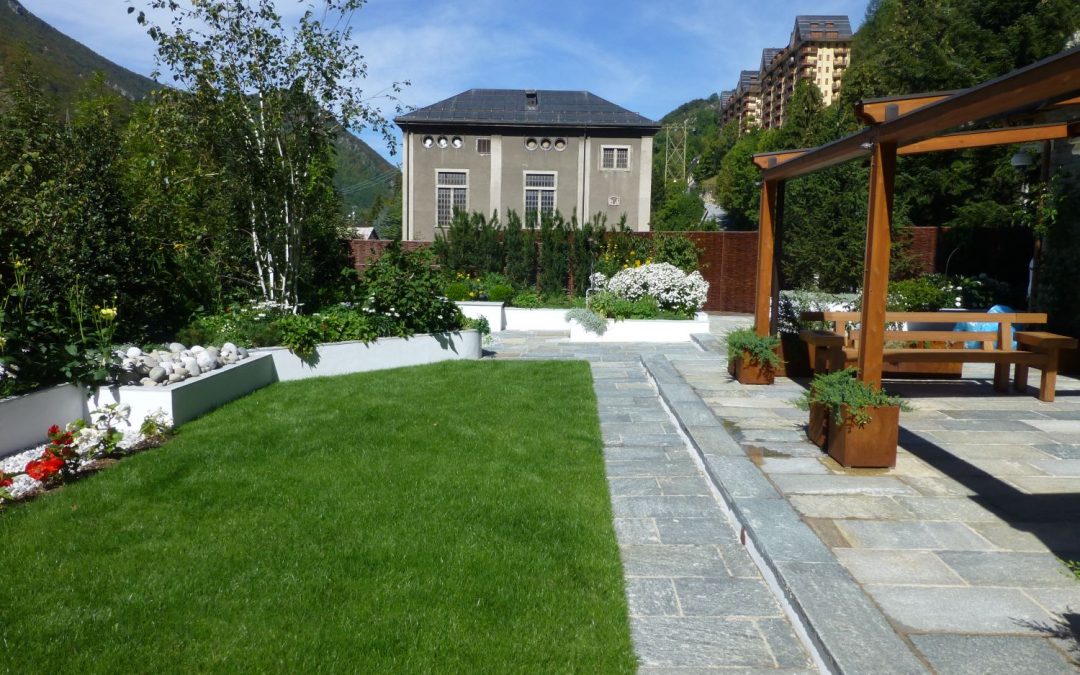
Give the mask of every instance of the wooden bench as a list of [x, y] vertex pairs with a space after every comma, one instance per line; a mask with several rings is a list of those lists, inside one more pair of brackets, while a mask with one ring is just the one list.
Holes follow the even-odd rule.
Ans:
[[[1044, 313], [1010, 313], [994, 314], [978, 312], [886, 312], [886, 324], [919, 323], [953, 324], [960, 322], [994, 323], [998, 325], [995, 331], [913, 330], [886, 329], [884, 337], [887, 346], [883, 352], [883, 362], [887, 364], [922, 363], [991, 363], [995, 365], [994, 386], [997, 391], [1007, 391], [1009, 387], [1009, 368], [1015, 364], [1014, 390], [1026, 391], [1029, 368], [1034, 367], [1042, 372], [1038, 396], [1041, 401], [1053, 402], [1060, 351], [1076, 347], [1077, 342], [1074, 338], [1044, 332], [1011, 330], [1016, 325], [1045, 324], [1047, 319]], [[860, 322], [861, 314], [857, 312], [806, 312], [801, 315], [803, 320], [832, 324], [831, 330], [805, 330], [800, 333], [800, 338], [809, 345], [811, 364], [816, 372], [831, 372], [842, 368], [857, 359], [860, 330], [847, 328], [849, 324]], [[980, 342], [980, 349], [965, 349], [965, 342]], [[1019, 349], [1013, 349], [1013, 339], [1017, 344]]]

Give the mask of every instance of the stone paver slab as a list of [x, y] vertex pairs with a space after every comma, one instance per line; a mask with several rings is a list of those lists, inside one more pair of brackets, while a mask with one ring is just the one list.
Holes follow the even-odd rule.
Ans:
[[722, 559], [715, 548], [706, 546], [631, 545], [620, 547], [625, 574], [630, 577], [724, 576], [726, 572]]
[[1047, 622], [1052, 617], [1017, 589], [957, 587], [923, 587], [880, 585], [863, 586], [891, 618], [910, 630], [917, 632], [939, 632], [1031, 635], [1036, 633], [1029, 624]]
[[834, 495], [853, 494], [879, 495], [916, 495], [916, 491], [896, 478], [887, 476], [821, 475], [799, 475], [773, 475], [772, 480], [785, 495], [798, 494], [830, 494]]
[[648, 617], [633, 623], [632, 628], [635, 644], [643, 666], [692, 667], [721, 663], [728, 667], [773, 668], [776, 664], [767, 644], [752, 621], [727, 621], [718, 618], [704, 617], [674, 618]]
[[630, 616], [678, 616], [682, 614], [676, 593], [670, 578], [627, 578], [626, 583], [626, 590]]
[[692, 495], [690, 496], [615, 496], [612, 500], [612, 510], [616, 517], [627, 518], [677, 517], [720, 517], [721, 513], [715, 501], [711, 496]]
[[908, 521], [898, 522], [882, 521], [839, 520], [834, 522], [854, 548], [912, 550], [992, 550], [995, 546], [961, 523], [950, 522]]
[[1045, 553], [942, 551], [937, 555], [967, 582], [973, 585], [984, 585], [1006, 587], [1075, 587], [1077, 583], [1075, 578], [1064, 565], [1053, 554]]
[[1027, 637], [956, 635], [946, 634], [912, 636], [912, 641], [940, 675], [985, 675], [989, 673], [1008, 673], [1012, 675], [1075, 675], [1076, 667], [1070, 664], [1062, 654], [1044, 639]]
[[893, 498], [867, 495], [791, 495], [788, 499], [797, 511], [806, 517], [830, 519], [847, 519], [851, 518], [866, 519], [904, 520], [912, 518], [912, 514]]
[[836, 548], [833, 552], [856, 580], [863, 584], [946, 585], [960, 585], [964, 583], [959, 575], [942, 562], [938, 556], [928, 551], [905, 551], [848, 549]]
[[683, 613], [688, 616], [757, 617], [783, 617], [782, 610], [769, 590], [760, 580], [724, 578], [682, 578], [674, 580], [674, 585]]
[[623, 545], [642, 544], [658, 544], [662, 542], [654, 520], [650, 518], [614, 518], [614, 525], [618, 542]]

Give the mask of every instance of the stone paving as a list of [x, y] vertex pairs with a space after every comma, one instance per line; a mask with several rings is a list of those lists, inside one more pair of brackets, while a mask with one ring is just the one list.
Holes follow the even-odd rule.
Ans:
[[810, 656], [723, 511], [704, 474], [664, 405], [641, 361], [642, 355], [701, 356], [701, 350], [693, 346], [587, 346], [562, 343], [566, 333], [502, 336], [495, 347], [499, 358], [576, 358], [590, 361], [595, 383], [616, 532], [625, 573], [632, 632], [641, 673], [691, 673], [720, 668], [733, 672], [815, 673]]
[[[1080, 655], [1080, 583], [1060, 561], [1080, 558], [1080, 381], [1059, 377], [1057, 402], [1047, 405], [1030, 396], [994, 393], [987, 366], [965, 366], [964, 381], [888, 381], [886, 387], [905, 396], [914, 409], [901, 414], [901, 446], [895, 470], [845, 470], [804, 439], [805, 413], [790, 403], [804, 389], [785, 377], [770, 387], [745, 387], [730, 380], [717, 340], [702, 339], [700, 345], [570, 345], [563, 334], [502, 334], [494, 348], [499, 358], [582, 358], [591, 362], [596, 383], [618, 537], [623, 556], [635, 643], [644, 672], [692, 672], [686, 668], [735, 668], [770, 671], [813, 670], [813, 663], [765, 580], [774, 578], [828, 669], [842, 672], [1075, 673]], [[717, 318], [714, 334], [746, 319]]]

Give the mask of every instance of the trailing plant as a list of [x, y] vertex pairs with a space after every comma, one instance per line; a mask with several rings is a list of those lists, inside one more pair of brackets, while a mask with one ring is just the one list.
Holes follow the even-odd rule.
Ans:
[[732, 330], [725, 335], [725, 340], [727, 348], [727, 355], [729, 362], [738, 362], [745, 356], [751, 365], [775, 369], [781, 365], [781, 360], [776, 351], [780, 343], [778, 338], [771, 336], [760, 336], [751, 328]]
[[871, 421], [871, 408], [903, 405], [900, 397], [887, 394], [884, 389], [874, 387], [857, 379], [857, 370], [852, 368], [831, 373], [816, 375], [812, 381], [810, 390], [806, 394], [808, 402], [826, 405], [837, 424], [844, 424], [842, 407], [847, 406], [851, 421], [861, 428]]
[[576, 321], [587, 331], [601, 336], [606, 332], [608, 319], [586, 308], [573, 308], [568, 311], [565, 318], [567, 322]]
[[478, 317], [465, 317], [462, 322], [462, 328], [476, 330], [483, 336], [487, 336], [491, 334], [490, 324], [486, 316], [480, 316]]

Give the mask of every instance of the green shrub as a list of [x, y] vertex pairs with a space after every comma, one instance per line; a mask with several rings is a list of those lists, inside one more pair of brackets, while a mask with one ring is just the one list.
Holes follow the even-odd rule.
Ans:
[[538, 292], [531, 290], [519, 292], [511, 298], [510, 304], [514, 307], [525, 308], [539, 308], [544, 306], [544, 299]]
[[776, 350], [780, 343], [778, 338], [771, 336], [759, 336], [751, 327], [728, 332], [725, 336], [728, 362], [741, 360], [745, 353], [751, 365], [761, 367], [778, 368], [781, 364], [781, 360]]
[[513, 286], [508, 284], [497, 284], [488, 288], [486, 292], [489, 301], [496, 302], [509, 302], [515, 295], [515, 290]]
[[590, 296], [589, 307], [599, 315], [617, 320], [636, 319], [653, 319], [658, 317], [660, 313], [659, 303], [654, 297], [647, 295], [632, 301], [607, 291], [603, 291]]
[[838, 424], [843, 424], [842, 405], [848, 406], [852, 422], [861, 427], [866, 425], [871, 419], [870, 410], [875, 407], [882, 407], [902, 405], [901, 399], [856, 379], [857, 370], [852, 368], [831, 373], [815, 375], [805, 399], [809, 402], [823, 404], [829, 408], [830, 413]]
[[455, 281], [446, 286], [444, 293], [447, 298], [453, 301], [463, 301], [469, 299], [470, 285], [467, 283], [459, 281]]
[[699, 269], [699, 256], [701, 251], [695, 243], [685, 236], [672, 234], [658, 234], [653, 236], [653, 252], [651, 256], [654, 263], [660, 263], [664, 262], [672, 264], [688, 274]]

